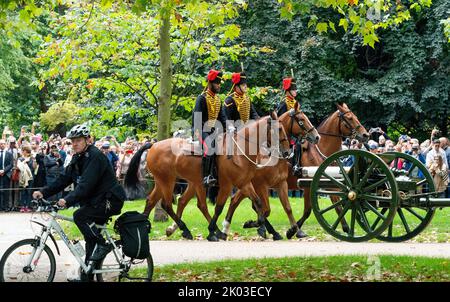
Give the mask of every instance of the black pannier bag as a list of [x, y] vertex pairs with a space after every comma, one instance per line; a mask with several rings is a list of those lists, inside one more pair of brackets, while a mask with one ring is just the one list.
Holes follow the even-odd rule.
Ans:
[[116, 221], [114, 225], [114, 230], [119, 233], [121, 238], [123, 251], [126, 256], [136, 259], [146, 259], [150, 255], [149, 238], [149, 234], [151, 229], [151, 225], [146, 216], [136, 211], [130, 211], [122, 214]]

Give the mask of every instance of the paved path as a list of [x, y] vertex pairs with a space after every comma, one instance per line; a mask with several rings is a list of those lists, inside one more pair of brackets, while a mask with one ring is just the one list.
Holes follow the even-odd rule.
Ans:
[[[270, 240], [264, 241], [231, 241], [223, 242], [191, 241], [182, 240], [178, 241], [151, 241], [151, 250], [155, 265], [160, 265], [198, 261], [202, 262], [214, 260], [295, 256], [357, 255], [384, 255], [388, 254], [416, 256], [441, 257], [450, 258], [450, 243], [358, 243], [336, 242], [310, 242], [304, 241], [300, 242], [296, 240], [275, 242]], [[29, 222], [31, 214], [11, 213], [13, 214], [0, 214], [0, 256], [13, 243], [21, 239], [33, 237], [34, 235]], [[75, 267], [73, 258], [63, 243], [58, 241], [62, 255], [57, 258], [58, 267], [57, 280], [65, 280], [66, 276]], [[53, 243], [48, 243], [56, 254]], [[37, 226], [33, 226], [35, 231], [39, 230]]]

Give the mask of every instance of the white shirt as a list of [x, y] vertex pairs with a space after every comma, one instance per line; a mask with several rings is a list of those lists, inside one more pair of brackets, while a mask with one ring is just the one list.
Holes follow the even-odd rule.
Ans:
[[4, 150], [0, 150], [0, 155], [2, 158], [2, 168], [3, 170], [5, 166], [4, 162], [5, 164], [6, 151]]
[[446, 156], [445, 151], [441, 148], [439, 148], [439, 151], [436, 151], [434, 147], [427, 153], [426, 158], [426, 164], [427, 168], [429, 167], [434, 160], [434, 157], [439, 155], [442, 157], [443, 161], [443, 163], [447, 166], [445, 167], [449, 167]]

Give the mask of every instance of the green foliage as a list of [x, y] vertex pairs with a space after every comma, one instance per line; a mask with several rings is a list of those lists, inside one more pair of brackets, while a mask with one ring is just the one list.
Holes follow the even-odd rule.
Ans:
[[35, 119], [39, 112], [40, 102], [37, 88], [34, 84], [36, 80], [35, 73], [35, 66], [30, 58], [34, 55], [39, 44], [39, 37], [33, 29], [26, 29], [15, 32], [8, 31], [0, 28], [0, 125], [8, 125], [16, 134], [22, 125], [30, 125]]
[[450, 16], [449, 18], [442, 20], [441, 21], [442, 25], [443, 23], [444, 28], [444, 32], [447, 38], [448, 38], [448, 42], [450, 43]]
[[[278, 6], [269, 0], [260, 0], [251, 2], [246, 12], [241, 12], [238, 22], [242, 29], [238, 42], [244, 42], [259, 48], [267, 47], [272, 52], [260, 52], [258, 56], [247, 56], [244, 62], [249, 75], [249, 86], [267, 87], [269, 92], [275, 89], [280, 89], [282, 78], [290, 75], [293, 68], [299, 89], [299, 99], [303, 108], [316, 125], [335, 109], [334, 102], [345, 101], [357, 115], [365, 127], [382, 126], [385, 130], [390, 126], [402, 125], [410, 135], [423, 139], [429, 138], [432, 127], [437, 126], [448, 136], [450, 104], [449, 97], [450, 86], [449, 69], [449, 45], [446, 40], [440, 22], [447, 14], [448, 4], [445, 0], [433, 1], [433, 6], [426, 10], [412, 14], [412, 19], [404, 22], [397, 27], [379, 31], [379, 43], [374, 43], [375, 49], [364, 45], [363, 38], [348, 32], [341, 32], [331, 34], [317, 35], [315, 27], [308, 27], [309, 16], [295, 15], [290, 22], [281, 20], [277, 16]], [[281, 94], [269, 93], [266, 98], [256, 99], [257, 108], [266, 108], [279, 102]], [[316, 15], [318, 20], [338, 18], [328, 11], [322, 11]]]
[[352, 33], [357, 34], [363, 38], [363, 45], [368, 45], [374, 49], [375, 42], [379, 41], [376, 31], [378, 29], [394, 28], [400, 24], [411, 19], [411, 11], [420, 11], [431, 6], [431, 0], [422, 0], [414, 1], [410, 0], [408, 5], [401, 1], [385, 0], [310, 0], [306, 1], [302, 0], [278, 0], [281, 4], [280, 13], [281, 17], [292, 20], [296, 14], [310, 16], [308, 26], [316, 25], [315, 28], [319, 34], [327, 32], [330, 29], [336, 33], [335, 22], [329, 20], [321, 14], [321, 18], [317, 17], [318, 12], [325, 10], [332, 10], [340, 15], [339, 24], [346, 32], [350, 24]]
[[[78, 5], [74, 4], [61, 16], [54, 17], [50, 25], [53, 33], [45, 37], [45, 42], [35, 61], [42, 66], [40, 73], [41, 87], [48, 86], [59, 95], [55, 100], [74, 100], [82, 109], [83, 119], [90, 120], [110, 128], [127, 129], [130, 135], [140, 131], [151, 132], [156, 131], [160, 80], [158, 40], [158, 11], [151, 8], [137, 15], [121, 5], [112, 5], [108, 8], [98, 9], [90, 5]], [[224, 6], [203, 1], [195, 2], [178, 7], [171, 21], [173, 25], [171, 31], [171, 46], [173, 69], [173, 80], [172, 111], [180, 117], [190, 118], [190, 112], [197, 94], [201, 92], [207, 70], [211, 67], [220, 68], [223, 61], [227, 58], [235, 58], [246, 49], [227, 44], [239, 34], [239, 28], [233, 23], [224, 24], [225, 20], [236, 16], [236, 8], [230, 3]]]
[[50, 132], [57, 130], [64, 126], [67, 128], [69, 128], [77, 123], [78, 119], [78, 113], [80, 109], [72, 102], [61, 102], [54, 104], [49, 108], [47, 112], [40, 114], [40, 123], [42, 128]]

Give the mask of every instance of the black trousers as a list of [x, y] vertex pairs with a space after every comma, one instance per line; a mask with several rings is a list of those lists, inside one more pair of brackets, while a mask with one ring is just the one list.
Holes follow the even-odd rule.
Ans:
[[83, 206], [74, 212], [73, 217], [75, 223], [84, 237], [86, 244], [86, 264], [91, 255], [97, 243], [105, 245], [106, 241], [101, 234], [99, 229], [94, 224], [105, 224], [111, 216], [115, 215], [120, 213], [121, 207], [119, 208], [113, 204], [110, 205], [110, 209], [106, 207], [106, 201], [100, 203], [95, 206], [87, 205]]
[[2, 175], [4, 176], [0, 176], [0, 189], [6, 189], [5, 191], [1, 190], [0, 193], [0, 210], [5, 210], [9, 208], [10, 181], [10, 178], [6, 175]]

